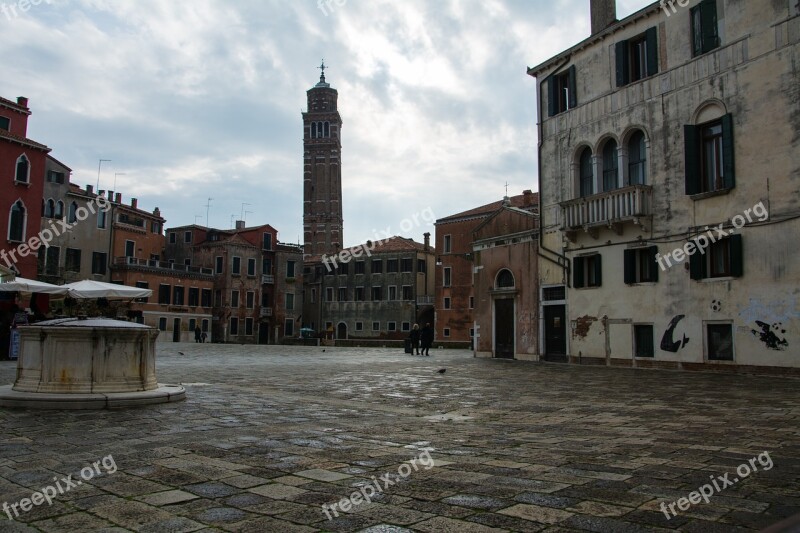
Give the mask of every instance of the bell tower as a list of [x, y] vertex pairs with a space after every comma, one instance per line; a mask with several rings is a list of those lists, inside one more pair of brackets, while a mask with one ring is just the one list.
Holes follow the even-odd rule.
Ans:
[[304, 128], [304, 255], [335, 254], [342, 250], [343, 242], [342, 190], [341, 179], [341, 133], [342, 121], [337, 109], [338, 93], [325, 79], [325, 67], [324, 60], [319, 68], [321, 72], [320, 81], [307, 92], [307, 112], [302, 113]]

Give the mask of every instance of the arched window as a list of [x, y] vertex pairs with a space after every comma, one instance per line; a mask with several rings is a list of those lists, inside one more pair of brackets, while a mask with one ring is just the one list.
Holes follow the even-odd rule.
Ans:
[[54, 217], [59, 219], [63, 218], [64, 214], [64, 202], [59, 200], [56, 204], [55, 206]]
[[324, 137], [326, 138], [330, 137], [330, 123], [326, 121], [324, 124]]
[[612, 139], [606, 142], [603, 148], [603, 191], [610, 191], [618, 188], [618, 156], [617, 143]]
[[97, 227], [101, 229], [105, 229], [106, 228], [107, 220], [107, 212], [101, 209], [97, 213]]
[[9, 216], [8, 241], [20, 242], [24, 241], [26, 220], [26, 210], [21, 200], [19, 200], [14, 204], [12, 205]]
[[23, 183], [29, 183], [30, 171], [30, 164], [28, 158], [23, 153], [17, 160], [16, 164], [16, 168], [15, 181]]
[[311, 135], [310, 135], [312, 139], [317, 137], [317, 124], [316, 122], [312, 122], [311, 125]]
[[511, 288], [515, 287], [515, 282], [514, 277], [510, 270], [506, 269], [502, 269], [498, 274], [496, 280], [496, 288]]
[[46, 201], [43, 216], [47, 218], [52, 218], [54, 215], [55, 208], [55, 204], [54, 200], [50, 199]]
[[77, 222], [77, 216], [76, 214], [78, 207], [77, 203], [73, 201], [70, 205], [69, 210], [68, 217], [68, 221], [69, 223], [73, 223]]
[[592, 163], [592, 154], [591, 149], [587, 147], [582, 151], [580, 158], [580, 195], [583, 197], [594, 194], [593, 172]]
[[628, 177], [630, 185], [644, 185], [646, 182], [646, 149], [645, 140], [643, 132], [638, 130], [632, 134], [628, 143], [628, 155], [629, 159], [628, 168]]

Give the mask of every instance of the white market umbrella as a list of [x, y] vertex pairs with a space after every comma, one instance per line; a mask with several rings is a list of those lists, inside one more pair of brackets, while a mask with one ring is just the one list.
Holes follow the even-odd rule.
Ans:
[[68, 296], [78, 299], [93, 299], [97, 298], [116, 299], [125, 299], [146, 298], [152, 296], [152, 290], [122, 285], [112, 284], [89, 280], [85, 280], [65, 285], [63, 287], [68, 290]]
[[13, 292], [34, 293], [56, 295], [65, 295], [68, 291], [66, 286], [58, 286], [34, 280], [17, 277], [14, 281], [4, 283], [0, 283], [0, 292]]

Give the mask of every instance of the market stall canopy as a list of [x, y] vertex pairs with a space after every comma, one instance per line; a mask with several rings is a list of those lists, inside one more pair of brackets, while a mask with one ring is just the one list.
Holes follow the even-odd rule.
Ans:
[[89, 280], [82, 281], [73, 283], [62, 286], [68, 290], [68, 296], [78, 299], [92, 299], [96, 298], [115, 299], [125, 299], [146, 298], [152, 296], [152, 290], [121, 285], [105, 283]]
[[17, 277], [14, 281], [4, 283], [0, 283], [0, 292], [13, 292], [32, 293], [56, 295], [66, 295], [68, 291], [66, 286], [58, 286], [34, 280]]

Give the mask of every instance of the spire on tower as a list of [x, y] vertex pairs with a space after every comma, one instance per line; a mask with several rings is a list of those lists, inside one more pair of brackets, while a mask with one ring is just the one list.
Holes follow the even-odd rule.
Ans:
[[330, 85], [326, 82], [325, 75], [325, 69], [330, 68], [325, 65], [324, 60], [324, 59], [323, 59], [320, 66], [316, 68], [321, 69], [321, 74], [319, 83], [315, 86], [318, 87], [330, 87]]

